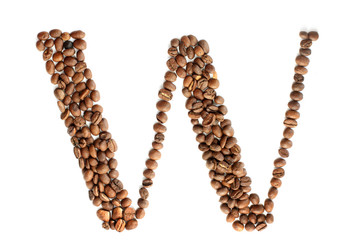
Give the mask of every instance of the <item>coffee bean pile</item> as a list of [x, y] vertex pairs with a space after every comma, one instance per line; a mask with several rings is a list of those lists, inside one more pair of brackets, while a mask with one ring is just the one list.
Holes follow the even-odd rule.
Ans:
[[110, 132], [107, 119], [102, 115], [104, 109], [97, 103], [100, 99], [100, 94], [93, 79], [92, 72], [87, 66], [83, 52], [87, 46], [84, 32], [76, 31], [69, 33], [55, 29], [48, 32], [39, 32], [36, 46], [39, 51], [43, 51], [46, 70], [51, 76], [51, 83], [56, 85], [54, 92], [60, 112], [74, 147], [74, 153], [77, 158], [89, 191], [89, 197], [95, 206], [102, 206], [96, 211], [104, 229], [113, 229], [119, 232], [136, 228], [138, 224], [137, 219], [142, 219], [149, 204], [148, 199], [149, 195], [148, 188], [152, 186], [161, 153], [166, 130], [167, 113], [171, 108], [170, 101], [176, 88], [174, 84], [178, 77], [183, 79], [183, 95], [187, 98], [185, 106], [188, 111], [199, 148], [208, 168], [212, 186], [220, 198], [220, 210], [226, 214], [226, 221], [230, 223], [236, 231], [251, 231], [256, 230], [261, 231], [274, 221], [272, 213], [275, 198], [282, 183], [281, 179], [285, 173], [284, 168], [292, 143], [291, 139], [300, 116], [298, 111], [300, 107], [299, 101], [303, 100], [304, 79], [309, 61], [308, 57], [311, 53], [310, 47], [318, 38], [318, 32], [300, 32], [301, 41], [299, 54], [296, 58], [294, 81], [290, 95], [291, 100], [288, 104], [289, 108], [285, 114], [283, 138], [280, 142], [279, 157], [275, 159], [270, 188], [266, 199], [262, 204], [258, 195], [251, 192], [251, 180], [241, 160], [241, 148], [237, 143], [231, 121], [225, 117], [228, 111], [223, 98], [216, 93], [219, 83], [207, 41], [198, 39], [192, 35], [171, 40], [168, 52], [170, 57], [166, 63], [169, 70], [165, 73], [163, 86], [158, 93], [159, 100], [156, 105], [158, 112], [156, 116], [157, 121], [153, 126], [155, 136], [145, 164], [146, 168], [143, 173], [144, 178], [139, 192], [140, 196], [137, 202], [138, 208], [132, 207], [132, 201], [122, 183], [118, 178], [117, 163], [114, 154], [118, 148]]

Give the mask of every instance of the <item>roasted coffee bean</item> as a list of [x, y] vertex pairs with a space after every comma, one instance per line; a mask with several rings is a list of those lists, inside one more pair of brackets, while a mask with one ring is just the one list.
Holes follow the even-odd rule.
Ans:
[[317, 32], [313, 31], [312, 31], [308, 33], [308, 36], [310, 40], [314, 41], [318, 40], [319, 36], [319, 34]]
[[73, 43], [70, 41], [65, 41], [63, 45], [63, 46], [65, 49], [69, 49], [73, 48]]
[[115, 226], [115, 230], [119, 232], [121, 232], [125, 229], [126, 223], [123, 219], [119, 219], [116, 223]]
[[138, 225], [138, 223], [136, 219], [133, 219], [129, 220], [126, 224], [126, 229], [129, 230], [135, 229]]
[[105, 222], [109, 222], [110, 218], [110, 212], [106, 210], [102, 209], [100, 209], [97, 211], [97, 215], [99, 219]]
[[265, 229], [267, 226], [267, 224], [263, 222], [264, 223], [261, 223], [257, 224], [256, 229], [257, 231], [261, 231]]

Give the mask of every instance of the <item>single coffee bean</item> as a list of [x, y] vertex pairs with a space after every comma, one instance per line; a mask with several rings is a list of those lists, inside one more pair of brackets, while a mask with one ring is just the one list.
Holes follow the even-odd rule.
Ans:
[[133, 219], [129, 220], [126, 224], [126, 229], [129, 230], [135, 229], [138, 225], [138, 223], [136, 219]]
[[106, 210], [102, 209], [100, 209], [97, 211], [97, 215], [99, 219], [105, 222], [109, 222], [110, 218], [110, 212]]
[[310, 40], [314, 41], [318, 40], [319, 36], [319, 34], [317, 32], [313, 31], [312, 31], [308, 33], [308, 36]]
[[238, 221], [234, 221], [232, 225], [232, 227], [235, 229], [233, 230], [239, 231], [243, 231], [244, 230], [244, 226], [241, 222], [237, 220]]
[[272, 224], [274, 222], [274, 218], [272, 214], [268, 213], [266, 216], [266, 221], [268, 224]]
[[308, 33], [305, 31], [301, 31], [299, 34], [299, 36], [303, 39], [308, 39]]
[[273, 201], [272, 200], [268, 198], [268, 199], [265, 200], [264, 205], [265, 211], [270, 212], [272, 212], [274, 205]]
[[264, 223], [260, 223], [256, 226], [256, 230], [258, 231], [261, 231], [265, 229], [267, 226], [267, 224], [263, 222]]
[[171, 108], [171, 104], [168, 102], [164, 100], [161, 100], [157, 102], [156, 106], [159, 111], [166, 112], [170, 110]]
[[66, 49], [70, 49], [73, 48], [73, 43], [70, 41], [66, 41], [63, 43], [63, 47]]
[[300, 55], [296, 57], [296, 63], [300, 66], [308, 66], [309, 62], [309, 60], [306, 56]]
[[77, 39], [73, 42], [73, 46], [78, 49], [81, 50], [85, 50], [87, 46], [86, 41], [85, 41], [81, 39]]
[[85, 37], [85, 33], [83, 31], [79, 30], [75, 31], [74, 31], [70, 33], [70, 36], [75, 39], [81, 39]]
[[253, 193], [254, 194], [250, 194], [249, 199], [250, 200], [252, 204], [256, 205], [259, 204], [260, 200], [259, 196], [257, 194]]
[[123, 219], [119, 219], [119, 221], [118, 219], [115, 225], [115, 230], [119, 232], [121, 232], [125, 229], [126, 223]]

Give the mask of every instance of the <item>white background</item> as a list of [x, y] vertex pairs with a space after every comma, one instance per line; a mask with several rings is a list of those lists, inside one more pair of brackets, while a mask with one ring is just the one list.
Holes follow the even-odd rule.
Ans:
[[[360, 74], [360, 16], [357, 1], [154, 1], [1, 1], [0, 12], [1, 39], [0, 77], [1, 125], [1, 158], [0, 229], [1, 239], [198, 239], [337, 239], [358, 239], [359, 194]], [[219, 208], [218, 197], [209, 184], [208, 171], [198, 149], [184, 105], [185, 98], [181, 93], [182, 81], [177, 82], [167, 127], [166, 138], [153, 186], [150, 190], [150, 205], [136, 230], [119, 233], [104, 230], [96, 216], [96, 209], [88, 199], [87, 189], [59, 112], [42, 56], [35, 47], [37, 32], [54, 29], [69, 31], [80, 29], [86, 32], [88, 47], [85, 51], [86, 59], [102, 97], [100, 103], [104, 108], [104, 116], [109, 120], [110, 130], [119, 146], [117, 154], [120, 176], [132, 199], [136, 201], [146, 158], [153, 136], [152, 126], [155, 121], [157, 94], [166, 70], [167, 50], [171, 38], [191, 34], [208, 41], [221, 85], [217, 92], [224, 97], [242, 152], [242, 159], [253, 181], [252, 188], [264, 201], [270, 184], [272, 161], [276, 158], [283, 127], [282, 123], [288, 102], [296, 56], [299, 46], [298, 31], [318, 29], [321, 38], [313, 44], [308, 75], [305, 79], [304, 99], [301, 104], [299, 125], [296, 129], [283, 183], [276, 200], [274, 210], [275, 222], [262, 232], [235, 232]]]

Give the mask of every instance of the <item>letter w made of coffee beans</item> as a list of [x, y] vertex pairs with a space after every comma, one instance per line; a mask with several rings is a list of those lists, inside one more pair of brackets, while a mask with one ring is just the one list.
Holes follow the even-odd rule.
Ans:
[[185, 105], [195, 133], [199, 150], [203, 152], [202, 157], [209, 171], [210, 182], [219, 197], [220, 209], [226, 216], [226, 221], [232, 224], [234, 230], [261, 231], [274, 221], [273, 213], [274, 202], [285, 174], [284, 168], [292, 143], [291, 139], [294, 134], [294, 128], [298, 125], [300, 102], [303, 98], [304, 76], [307, 72], [312, 43], [318, 39], [318, 32], [300, 32], [301, 41], [299, 53], [296, 58], [290, 99], [283, 123], [285, 127], [278, 151], [279, 156], [275, 160], [267, 198], [262, 203], [257, 193], [251, 193], [251, 180], [241, 159], [241, 148], [237, 143], [231, 121], [225, 117], [228, 111], [222, 96], [217, 95], [216, 90], [219, 86], [219, 81], [212, 58], [209, 54], [210, 48], [207, 41], [197, 39], [193, 34], [172, 39], [168, 50], [169, 58], [166, 63], [168, 70], [164, 75], [164, 82], [158, 93], [159, 101], [155, 104], [158, 111], [156, 117], [157, 121], [153, 126], [155, 134], [147, 159], [136, 207], [128, 196], [128, 192], [118, 178], [117, 163], [115, 156], [118, 147], [109, 130], [108, 122], [103, 113], [103, 107], [99, 105], [100, 95], [92, 74], [85, 61], [84, 51], [87, 47], [84, 31], [63, 32], [57, 28], [47, 32], [40, 32], [37, 36], [36, 48], [42, 52], [46, 71], [50, 76], [51, 83], [55, 85], [54, 93], [60, 113], [60, 117], [64, 122], [71, 139], [75, 156], [78, 160], [88, 191], [89, 198], [98, 209], [96, 215], [102, 222], [102, 228], [119, 231], [135, 229], [138, 225], [138, 220], [145, 216], [145, 210], [148, 206], [149, 189], [152, 185], [165, 137], [167, 117], [167, 113], [171, 108], [170, 102], [176, 89], [174, 83], [178, 77], [183, 80], [182, 94], [187, 98]]

